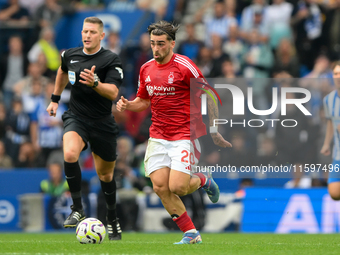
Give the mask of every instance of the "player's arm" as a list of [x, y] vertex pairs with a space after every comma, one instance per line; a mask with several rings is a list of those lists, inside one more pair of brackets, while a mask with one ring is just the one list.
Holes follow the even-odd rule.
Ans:
[[121, 98], [117, 103], [116, 107], [118, 111], [122, 112], [125, 110], [129, 110], [135, 112], [139, 112], [143, 111], [149, 107], [150, 105], [150, 101], [149, 99], [145, 99], [138, 97], [136, 97], [133, 101], [129, 101], [122, 96], [121, 97]]
[[61, 67], [58, 68], [58, 69], [56, 78], [54, 91], [52, 97], [52, 101], [49, 105], [46, 110], [49, 114], [51, 116], [56, 116], [56, 114], [58, 107], [58, 102], [60, 99], [61, 94], [67, 85], [68, 83], [68, 74], [61, 69]]
[[[219, 114], [218, 110], [218, 106], [215, 103], [211, 97], [207, 97], [209, 121], [209, 126], [212, 127], [214, 126], [214, 120], [217, 119], [218, 119]], [[225, 140], [219, 132], [218, 131], [216, 132], [212, 132], [210, 133], [213, 140], [215, 144], [221, 147], [232, 147], [232, 144]], [[211, 94], [214, 96], [215, 100], [216, 102], [217, 100], [217, 99], [213, 91], [210, 90]]]
[[332, 143], [334, 129], [333, 124], [331, 119], [328, 119], [327, 122], [326, 133], [323, 145], [321, 149], [320, 153], [326, 156], [330, 155], [331, 151], [331, 141]]
[[99, 81], [98, 80], [98, 84], [95, 88], [94, 86], [95, 82], [95, 70], [96, 66], [92, 66], [91, 70], [87, 69], [84, 69], [80, 74], [80, 78], [82, 79], [78, 81], [83, 84], [93, 88], [97, 93], [106, 98], [112, 101], [114, 101], [118, 95], [119, 90], [118, 89], [116, 85], [110, 83], [106, 83]]

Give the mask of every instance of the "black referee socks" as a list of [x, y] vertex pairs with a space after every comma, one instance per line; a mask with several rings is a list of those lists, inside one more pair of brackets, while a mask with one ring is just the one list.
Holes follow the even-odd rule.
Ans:
[[111, 182], [106, 182], [100, 181], [102, 190], [104, 194], [106, 202], [107, 209], [108, 211], [107, 218], [108, 216], [108, 221], [112, 221], [116, 220], [117, 216], [116, 211], [116, 183], [114, 177], [113, 177]]
[[64, 168], [65, 174], [68, 184], [71, 195], [73, 201], [73, 205], [78, 209], [82, 209], [81, 194], [81, 181], [82, 177], [81, 174], [81, 170], [78, 161], [73, 163], [69, 163], [65, 161], [64, 162]]

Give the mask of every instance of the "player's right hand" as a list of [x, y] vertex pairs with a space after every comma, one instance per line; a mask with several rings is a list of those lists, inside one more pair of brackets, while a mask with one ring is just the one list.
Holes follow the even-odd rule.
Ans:
[[225, 148], [228, 147], [232, 147], [232, 144], [223, 138], [223, 136], [218, 132], [216, 133], [211, 133], [211, 136], [215, 145]]
[[58, 108], [58, 103], [51, 102], [47, 108], [46, 111], [48, 112], [49, 116], [51, 116], [56, 117], [56, 113]]
[[118, 111], [122, 112], [127, 109], [129, 102], [129, 101], [122, 96], [121, 95], [121, 99], [117, 102], [116, 107]]
[[330, 146], [328, 145], [326, 145], [324, 144], [321, 149], [320, 152], [322, 154], [326, 156], [329, 156], [331, 152]]

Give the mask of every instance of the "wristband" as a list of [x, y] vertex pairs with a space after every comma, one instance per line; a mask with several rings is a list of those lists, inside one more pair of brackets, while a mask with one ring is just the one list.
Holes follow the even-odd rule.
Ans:
[[216, 126], [210, 126], [210, 130], [209, 128], [210, 133], [218, 133], [218, 127]]
[[61, 98], [61, 96], [60, 95], [56, 95], [52, 94], [51, 97], [52, 102], [57, 103], [59, 103], [59, 101]]

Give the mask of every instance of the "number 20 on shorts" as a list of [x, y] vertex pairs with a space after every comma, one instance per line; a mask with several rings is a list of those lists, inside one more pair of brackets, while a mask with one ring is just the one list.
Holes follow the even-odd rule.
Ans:
[[191, 151], [190, 153], [186, 150], [182, 150], [181, 154], [184, 154], [181, 159], [181, 162], [188, 163], [189, 163], [189, 159], [190, 160], [190, 164], [193, 165], [195, 165], [195, 160], [194, 155]]

